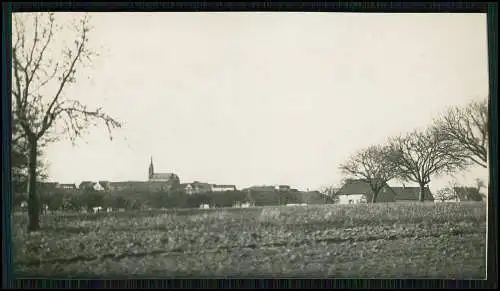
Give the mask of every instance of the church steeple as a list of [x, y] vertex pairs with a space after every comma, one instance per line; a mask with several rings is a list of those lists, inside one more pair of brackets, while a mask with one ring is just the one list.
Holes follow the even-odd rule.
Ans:
[[152, 155], [151, 158], [149, 168], [149, 176], [148, 176], [151, 181], [152, 178], [154, 173], [154, 169]]

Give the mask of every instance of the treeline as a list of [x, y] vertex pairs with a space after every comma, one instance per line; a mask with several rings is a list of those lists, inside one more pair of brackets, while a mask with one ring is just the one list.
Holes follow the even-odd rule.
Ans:
[[[231, 207], [238, 203], [251, 203], [256, 206], [264, 206], [294, 204], [304, 203], [311, 204], [320, 204], [333, 203], [330, 197], [317, 192], [305, 192], [249, 191], [235, 191], [202, 193], [190, 195], [185, 194], [183, 191], [176, 190], [165, 192], [148, 192], [132, 190], [128, 190], [105, 192], [89, 190], [79, 191], [73, 191], [61, 189], [53, 189], [40, 192], [41, 206], [46, 205], [48, 211], [78, 211], [85, 210], [90, 211], [95, 207], [132, 210], [147, 209], [172, 208], [196, 208], [203, 204], [207, 204], [213, 207]], [[27, 198], [25, 194], [20, 193], [15, 196], [15, 208], [20, 209], [22, 204]]]

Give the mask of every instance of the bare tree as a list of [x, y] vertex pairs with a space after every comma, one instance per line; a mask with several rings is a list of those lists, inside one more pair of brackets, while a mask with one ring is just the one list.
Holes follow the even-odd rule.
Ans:
[[[481, 193], [481, 190], [484, 188], [488, 188], [485, 190], [489, 191], [490, 188], [488, 187], [487, 186], [483, 179], [477, 178], [476, 177], [475, 182], [477, 191], [482, 198], [484, 200], [488, 198], [487, 192], [487, 194]], [[491, 186], [491, 184], [487, 185], [490, 186]]]
[[487, 159], [488, 155], [488, 104], [487, 99], [480, 101], [473, 101], [464, 107], [457, 106], [449, 109], [441, 116], [435, 120], [435, 127], [447, 138], [461, 146], [463, 151], [458, 153], [469, 159], [474, 163], [486, 169], [488, 164]]
[[435, 192], [434, 196], [433, 194], [434, 199], [442, 202], [449, 201], [458, 201], [459, 198], [457, 194], [456, 190], [459, 186], [457, 182], [455, 181], [449, 181], [446, 186], [442, 188]]
[[323, 194], [328, 196], [332, 196], [336, 195], [336, 194], [339, 189], [340, 188], [333, 186], [335, 185], [326, 185], [328, 186], [324, 186], [319, 189], [319, 192]]
[[[65, 98], [64, 93], [69, 86], [76, 82], [76, 69], [89, 64], [96, 54], [88, 47], [90, 28], [87, 14], [73, 26], [75, 35], [75, 39], [69, 39], [65, 36], [56, 38], [57, 33], [72, 27], [57, 25], [54, 13], [36, 13], [34, 14], [13, 14], [12, 67], [12, 93], [13, 99], [12, 112], [23, 132], [26, 139], [28, 159], [28, 214], [29, 218], [28, 231], [39, 230], [39, 198], [36, 191], [37, 150], [42, 143], [53, 141], [54, 137], [58, 136], [57, 125], [61, 124], [63, 133], [67, 134], [73, 142], [78, 137], [91, 125], [95, 125], [99, 122], [104, 122], [110, 134], [112, 128], [121, 127], [120, 123], [103, 112], [101, 108], [91, 109], [78, 101]], [[70, 45], [57, 42], [61, 40], [72, 41]], [[58, 49], [62, 49], [62, 54], [56, 54]]]
[[480, 178], [476, 178], [475, 181], [476, 187], [478, 191], [479, 192], [480, 192], [482, 188], [486, 187], [486, 186], [485, 182], [481, 179]]
[[350, 157], [346, 163], [340, 165], [340, 169], [345, 175], [363, 179], [370, 187], [373, 193], [371, 203], [375, 203], [378, 195], [382, 188], [386, 186], [388, 181], [396, 177], [397, 172], [397, 168], [393, 157], [392, 159], [393, 152], [391, 148], [387, 146], [380, 146], [371, 146], [365, 149], [359, 151]]
[[470, 163], [462, 157], [464, 156], [456, 153], [461, 151], [456, 147], [437, 131], [431, 128], [425, 131], [414, 131], [405, 135], [393, 138], [389, 141], [394, 152], [393, 157], [397, 166], [397, 177], [404, 181], [410, 181], [418, 183], [420, 188], [419, 195], [419, 201], [423, 202], [424, 198], [425, 186], [430, 183], [431, 177], [454, 172], [465, 168]]
[[449, 187], [444, 187], [446, 188], [439, 189], [434, 195], [434, 199], [439, 201], [444, 202], [454, 200], [456, 200], [457, 196], [453, 189]]

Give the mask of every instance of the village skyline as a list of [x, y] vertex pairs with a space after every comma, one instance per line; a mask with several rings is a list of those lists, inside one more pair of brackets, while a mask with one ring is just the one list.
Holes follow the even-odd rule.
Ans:
[[[486, 14], [404, 14], [286, 13], [90, 13], [93, 29], [89, 44], [100, 53], [91, 67], [80, 71], [82, 78], [65, 92], [74, 99], [102, 106], [108, 113], [123, 122], [123, 128], [115, 130], [110, 142], [105, 129], [92, 130], [74, 145], [66, 139], [49, 145], [43, 159], [48, 162], [48, 180], [69, 183], [104, 180], [117, 181], [146, 180], [149, 157], [153, 156], [159, 171], [176, 173], [183, 182], [200, 181], [217, 184], [235, 184], [239, 189], [255, 185], [289, 185], [296, 188], [316, 190], [326, 185], [337, 185], [344, 179], [338, 168], [356, 149], [385, 142], [389, 137], [428, 126], [433, 118], [448, 107], [486, 98], [488, 94]], [[488, 169], [477, 168], [457, 175], [433, 178], [429, 185], [433, 191], [456, 179], [462, 184], [471, 185], [477, 177], [488, 181]], [[76, 13], [58, 13], [58, 17], [71, 19]], [[388, 184], [401, 185], [398, 180]]]
[[[293, 189], [296, 189], [300, 191], [322, 191], [329, 187], [333, 187], [340, 189], [345, 182], [346, 179], [357, 179], [352, 177], [345, 177], [337, 183], [325, 184], [318, 187], [310, 187], [302, 188], [298, 187], [292, 183], [270, 183], [266, 184], [260, 183], [249, 185], [238, 185], [230, 183], [214, 183], [211, 181], [197, 179], [189, 181], [183, 180], [182, 177], [178, 177], [180, 180], [180, 184], [187, 184], [200, 183], [212, 185], [225, 185], [235, 186], [236, 191], [252, 187], [269, 186], [273, 186], [277, 187], [282, 186], [288, 186]], [[148, 174], [146, 173], [143, 177], [135, 179], [123, 180], [112, 180], [104, 178], [93, 180], [60, 181], [48, 178], [42, 182], [55, 183], [63, 185], [75, 185], [78, 189], [80, 184], [90, 182], [98, 183], [101, 182], [148, 182]], [[471, 181], [471, 179], [464, 179], [465, 175], [471, 172], [471, 170], [450, 176], [446, 176], [446, 182], [439, 184], [441, 188], [449, 186], [454, 183], [461, 186], [476, 186], [476, 181]], [[398, 181], [396, 178], [386, 183], [392, 187], [399, 187], [404, 186], [413, 187], [418, 186], [418, 184], [406, 181]], [[429, 185], [432, 192], [436, 192], [440, 188]], [[484, 182], [488, 182], [488, 178], [486, 178], [479, 176], [474, 179], [480, 179]], [[177, 175], [176, 173], [172, 172], [171, 174]], [[464, 180], [468, 180], [465, 184]], [[484, 168], [482, 172], [485, 172]]]

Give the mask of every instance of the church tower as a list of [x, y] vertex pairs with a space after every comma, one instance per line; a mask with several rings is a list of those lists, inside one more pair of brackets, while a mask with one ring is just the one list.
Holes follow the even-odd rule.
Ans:
[[149, 180], [151, 180], [153, 176], [154, 172], [154, 169], [152, 157], [151, 158], [149, 168]]

